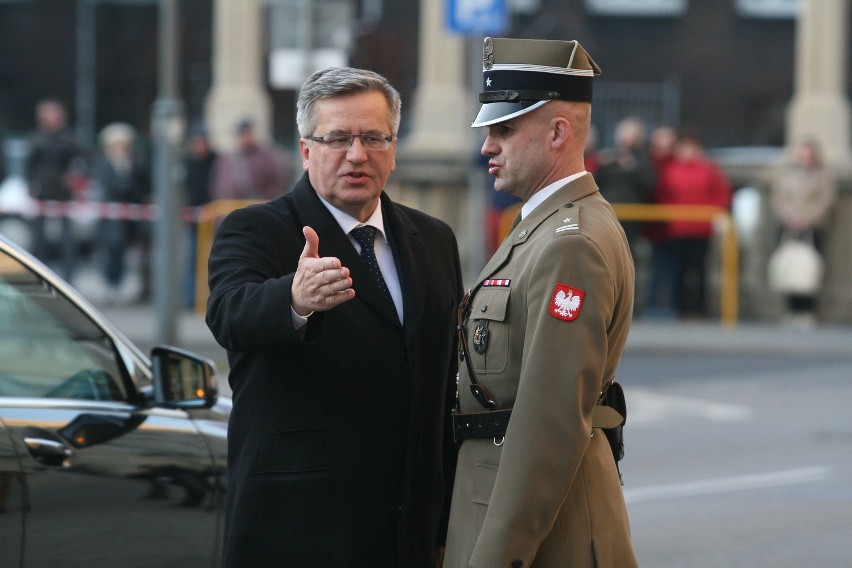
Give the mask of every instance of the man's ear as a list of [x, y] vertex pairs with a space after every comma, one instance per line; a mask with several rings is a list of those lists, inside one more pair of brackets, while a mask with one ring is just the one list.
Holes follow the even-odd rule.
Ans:
[[304, 171], [308, 171], [308, 160], [310, 149], [306, 140], [300, 138], [299, 143], [299, 148], [300, 154], [302, 161], [302, 166]]
[[572, 131], [572, 126], [569, 120], [562, 116], [556, 116], [552, 119], [551, 126], [552, 138], [551, 143], [554, 148], [558, 148], [564, 146], [574, 134]]

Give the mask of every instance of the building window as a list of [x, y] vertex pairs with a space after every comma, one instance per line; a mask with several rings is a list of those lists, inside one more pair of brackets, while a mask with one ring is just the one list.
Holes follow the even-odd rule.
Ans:
[[792, 19], [796, 18], [801, 4], [800, 0], [736, 0], [736, 9], [738, 14], [743, 17], [786, 19]]
[[589, 13], [593, 15], [610, 16], [645, 16], [649, 17], [674, 16], [680, 16], [685, 13], [688, 5], [688, 0], [586, 0], [586, 6]]

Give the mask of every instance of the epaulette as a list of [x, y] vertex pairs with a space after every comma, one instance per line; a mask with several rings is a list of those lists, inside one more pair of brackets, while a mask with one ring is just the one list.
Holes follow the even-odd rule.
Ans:
[[580, 229], [579, 220], [579, 205], [570, 201], [564, 205], [552, 218], [551, 222], [554, 227], [554, 236], [558, 236], [577, 233]]

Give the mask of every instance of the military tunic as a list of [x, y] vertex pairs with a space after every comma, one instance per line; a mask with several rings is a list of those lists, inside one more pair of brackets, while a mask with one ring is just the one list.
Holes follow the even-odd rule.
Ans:
[[[634, 270], [625, 235], [609, 203], [600, 194], [590, 173], [566, 184], [538, 206], [514, 228], [481, 273], [471, 294], [470, 314], [465, 325], [468, 351], [480, 382], [493, 394], [500, 408], [513, 408], [505, 440], [467, 439], [460, 446], [444, 568], [636, 567], [622, 489], [608, 442], [602, 431], [592, 428], [591, 415], [603, 387], [614, 375], [628, 335], [633, 306]], [[460, 365], [460, 411], [467, 413], [486, 410], [471, 396], [466, 365]]]

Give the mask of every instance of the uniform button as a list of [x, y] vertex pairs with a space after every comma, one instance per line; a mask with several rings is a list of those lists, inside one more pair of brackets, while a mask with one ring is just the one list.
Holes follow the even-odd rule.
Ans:
[[526, 235], [528, 231], [525, 228], [518, 233], [518, 237], [521, 238], [522, 238]]
[[523, 560], [517, 559], [512, 562], [511, 567], [512, 568], [522, 568], [524, 564]]
[[488, 307], [487, 305], [481, 308], [481, 312], [483, 313], [487, 311]]

